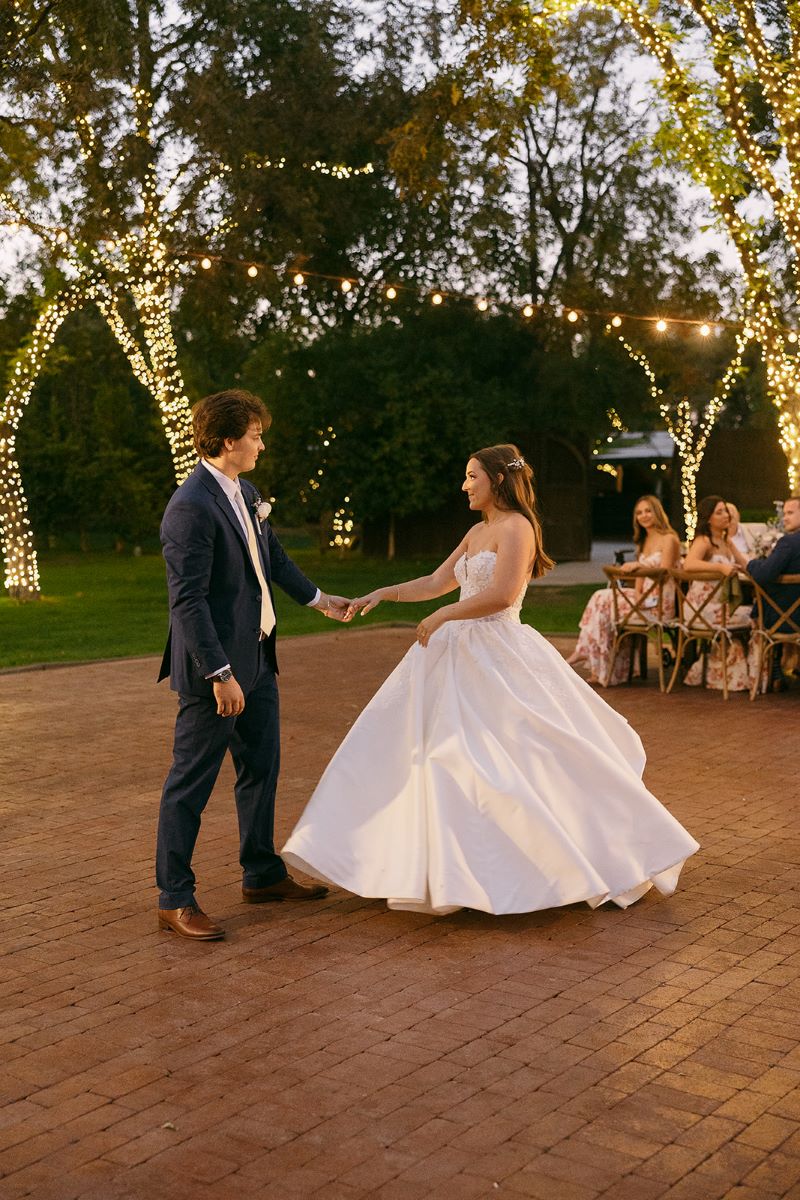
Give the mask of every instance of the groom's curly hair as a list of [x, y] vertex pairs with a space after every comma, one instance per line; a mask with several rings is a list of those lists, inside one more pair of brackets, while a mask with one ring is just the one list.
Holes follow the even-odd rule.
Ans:
[[272, 418], [263, 401], [252, 393], [239, 389], [230, 389], [202, 398], [192, 407], [192, 424], [195, 449], [200, 457], [213, 458], [220, 456], [225, 439], [238, 439], [244, 436], [253, 421], [260, 422], [263, 432], [269, 428]]

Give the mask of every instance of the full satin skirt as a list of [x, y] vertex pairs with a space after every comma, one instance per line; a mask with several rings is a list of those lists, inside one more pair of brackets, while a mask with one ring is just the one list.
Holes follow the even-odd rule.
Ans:
[[330, 763], [282, 854], [288, 864], [364, 897], [386, 898], [390, 908], [442, 915], [464, 907], [496, 914], [527, 912], [584, 901], [595, 907], [608, 899], [625, 908], [654, 885], [664, 895], [674, 892], [683, 862], [699, 845], [641, 783], [646, 756], [635, 731], [568, 667], [555, 649], [535, 630], [511, 620], [486, 618], [444, 624], [424, 649], [415, 643], [359, 717]]

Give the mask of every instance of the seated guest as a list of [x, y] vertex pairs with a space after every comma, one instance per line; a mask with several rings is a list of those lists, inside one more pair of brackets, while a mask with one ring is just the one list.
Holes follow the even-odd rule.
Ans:
[[736, 505], [728, 500], [727, 505], [731, 520], [728, 532], [728, 543], [738, 549], [745, 559], [750, 558], [754, 551], [753, 537], [741, 523], [740, 513]]
[[[788, 574], [800, 574], [800, 496], [793, 496], [785, 501], [783, 507], [783, 520], [784, 534], [767, 557], [752, 559], [747, 565], [748, 573], [784, 611], [800, 596], [800, 585], [778, 584], [774, 581], [780, 576]], [[773, 651], [771, 689], [782, 690], [787, 685], [782, 672], [782, 645], [777, 645]], [[764, 620], [770, 625], [778, 615], [778, 611], [770, 605], [765, 605]], [[791, 626], [784, 622], [775, 632], [792, 632]], [[797, 609], [793, 617], [800, 625], [800, 613]]]
[[[572, 665], [585, 660], [590, 670], [589, 682], [611, 687], [621, 683], [628, 677], [631, 651], [630, 639], [625, 640], [615, 661], [613, 675], [609, 673], [611, 653], [615, 638], [613, 602], [611, 589], [601, 589], [592, 594], [581, 618], [579, 639], [574, 651], [567, 661]], [[670, 568], [675, 566], [679, 558], [680, 548], [678, 535], [671, 526], [661, 502], [654, 495], [645, 495], [636, 502], [633, 515], [633, 537], [638, 556], [634, 562], [624, 564], [622, 570], [630, 570], [640, 566]], [[664, 616], [674, 615], [674, 593], [666, 592], [664, 599]], [[635, 580], [634, 595], [641, 594], [645, 580]], [[645, 606], [658, 604], [654, 593]]]
[[[697, 507], [695, 535], [684, 562], [684, 570], [710, 572], [738, 581], [738, 573], [746, 569], [747, 563], [740, 551], [728, 541], [728, 533], [731, 522], [729, 507], [721, 497], [713, 495], [702, 499]], [[698, 580], [690, 583], [687, 593], [690, 616], [693, 610], [701, 610], [701, 617], [713, 625], [722, 622], [725, 600], [721, 597], [703, 606], [703, 602], [718, 586], [712, 581]], [[728, 690], [746, 690], [750, 687], [748, 665], [741, 641], [734, 641], [728, 646], [727, 661]], [[705, 687], [721, 691], [723, 685], [722, 654], [720, 644], [714, 644], [707, 654]], [[729, 614], [727, 624], [740, 627], [751, 625], [750, 612], [747, 606], [735, 604], [736, 586], [732, 581], [728, 594]], [[703, 663], [700, 657], [688, 671], [683, 682], [690, 686], [703, 685]]]

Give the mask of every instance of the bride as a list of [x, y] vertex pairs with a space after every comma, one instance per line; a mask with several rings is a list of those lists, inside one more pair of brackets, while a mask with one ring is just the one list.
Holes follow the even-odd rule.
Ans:
[[543, 550], [530, 469], [514, 445], [499, 445], [478, 451], [468, 461], [463, 487], [471, 509], [483, 518], [432, 575], [373, 591], [351, 603], [351, 613], [367, 613], [383, 601], [419, 602], [460, 589], [459, 597], [419, 622], [416, 642], [360, 715], [331, 761], [282, 853], [288, 864], [362, 896], [387, 898], [389, 908], [444, 915], [465, 907], [496, 914], [520, 913], [583, 901], [594, 907], [610, 900], [625, 908], [653, 886], [666, 895], [674, 891], [683, 862], [700, 847], [642, 783], [645, 755], [635, 730], [572, 671], [542, 635], [519, 621], [527, 583], [554, 565]]

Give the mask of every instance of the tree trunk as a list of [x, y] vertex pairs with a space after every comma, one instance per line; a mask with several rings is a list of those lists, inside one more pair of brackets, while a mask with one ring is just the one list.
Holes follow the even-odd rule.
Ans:
[[389, 524], [387, 542], [387, 560], [392, 562], [395, 558], [396, 552], [396, 539], [395, 516], [392, 511], [389, 518]]
[[40, 598], [39, 578], [36, 552], [28, 519], [21, 478], [15, 458], [15, 436], [7, 424], [0, 427], [0, 478], [2, 482], [0, 493], [0, 525], [5, 565], [5, 586], [9, 596], [23, 602], [34, 601]]
[[170, 448], [177, 482], [182, 483], [194, 468], [197, 458], [193, 443], [190, 406], [184, 392], [184, 385], [177, 363], [177, 350], [174, 340], [171, 322], [171, 292], [166, 280], [157, 290], [148, 292], [141, 286], [133, 286], [132, 292], [141, 320], [152, 370], [154, 392]]
[[689, 544], [694, 538], [696, 521], [697, 498], [696, 491], [696, 481], [699, 462], [687, 463], [679, 454], [680, 474], [680, 486], [683, 505], [686, 540]]
[[781, 347], [768, 344], [763, 347], [766, 368], [768, 388], [778, 408], [778, 424], [780, 444], [787, 458], [789, 490], [791, 494], [800, 494], [800, 356], [786, 354]]
[[66, 315], [78, 306], [80, 299], [77, 287], [59, 295], [40, 314], [28, 344], [21, 351], [10, 371], [11, 384], [0, 408], [0, 534], [5, 564], [5, 585], [9, 595], [24, 602], [40, 598], [38, 565], [20, 471], [15, 455], [16, 430], [40, 372], [45, 358]]

